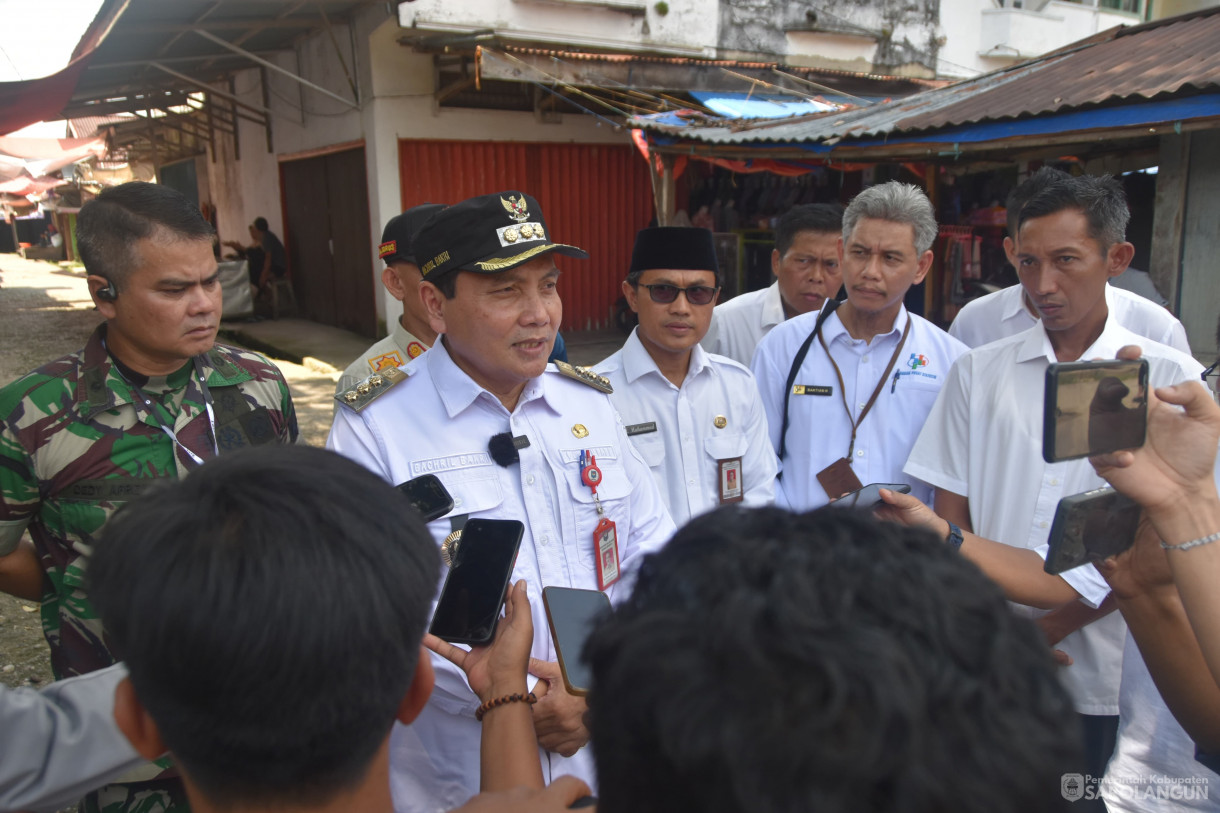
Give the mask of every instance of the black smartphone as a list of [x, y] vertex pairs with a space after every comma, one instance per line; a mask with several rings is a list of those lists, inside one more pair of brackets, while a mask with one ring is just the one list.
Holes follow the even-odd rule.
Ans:
[[424, 474], [400, 484], [397, 487], [420, 513], [426, 523], [431, 522], [444, 516], [454, 509], [454, 501], [442, 482], [434, 474]]
[[565, 687], [571, 695], [587, 695], [591, 682], [590, 665], [581, 658], [584, 645], [598, 616], [609, 610], [611, 605], [607, 596], [601, 591], [550, 586], [542, 588], [543, 601]]
[[524, 529], [521, 521], [472, 518], [465, 523], [452, 565], [445, 580], [430, 626], [431, 633], [448, 642], [475, 645], [487, 644], [492, 640], [506, 595]]
[[1133, 546], [1140, 515], [1140, 505], [1111, 488], [1102, 488], [1060, 499], [1057, 506], [1049, 537], [1049, 548], [1044, 566], [1046, 573], [1058, 574], [1097, 559], [1119, 554]]
[[1132, 361], [1116, 360], [1050, 364], [1045, 375], [1043, 442], [1043, 458], [1050, 463], [1143, 446], [1147, 419], [1148, 362], [1144, 359]]
[[862, 488], [844, 495], [830, 503], [830, 506], [869, 509], [876, 507], [881, 501], [879, 490], [884, 489], [906, 494], [910, 492], [910, 485], [902, 483], [892, 484], [875, 483], [867, 485]]

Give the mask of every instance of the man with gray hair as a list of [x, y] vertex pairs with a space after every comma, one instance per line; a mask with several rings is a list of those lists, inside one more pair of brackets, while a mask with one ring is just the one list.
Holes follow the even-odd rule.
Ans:
[[760, 343], [752, 362], [767, 416], [770, 439], [781, 464], [776, 489], [777, 505], [804, 512], [871, 483], [907, 483], [916, 495], [931, 499], [931, 486], [901, 471], [952, 364], [967, 348], [931, 323], [906, 311], [902, 301], [909, 288], [924, 279], [934, 258], [931, 250], [938, 228], [931, 203], [919, 188], [893, 181], [862, 191], [845, 211], [839, 249], [846, 302], [827, 301], [821, 309], [788, 320], [771, 331]]

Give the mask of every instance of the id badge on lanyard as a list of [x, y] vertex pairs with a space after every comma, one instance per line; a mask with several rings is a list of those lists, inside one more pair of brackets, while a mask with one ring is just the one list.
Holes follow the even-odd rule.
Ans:
[[593, 545], [597, 563], [598, 589], [603, 591], [616, 582], [620, 577], [619, 557], [616, 524], [605, 515], [597, 490], [602, 481], [602, 473], [591, 451], [585, 450], [580, 453], [581, 481], [590, 488], [599, 520], [593, 532]]

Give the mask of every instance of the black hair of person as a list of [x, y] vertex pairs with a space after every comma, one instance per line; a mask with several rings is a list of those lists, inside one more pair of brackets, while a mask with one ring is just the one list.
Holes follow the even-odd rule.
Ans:
[[1045, 165], [1012, 190], [1006, 200], [1006, 224], [1009, 237], [1015, 240], [1017, 236], [1020, 212], [1027, 203], [1037, 194], [1048, 187], [1071, 177], [1067, 172]]
[[1088, 224], [1088, 236], [1096, 242], [1104, 256], [1114, 244], [1124, 242], [1130, 215], [1125, 192], [1120, 181], [1109, 175], [1097, 176], [1084, 175], [1062, 179], [1046, 187], [1031, 198], [1019, 212], [1018, 229], [1030, 220], [1051, 215], [1068, 210], [1077, 210], [1084, 215]]
[[253, 225], [255, 229], [261, 232], [267, 232], [269, 228], [268, 221], [262, 216], [254, 218]]
[[254, 447], [216, 458], [184, 480], [156, 490], [115, 513], [103, 530], [90, 564], [90, 594], [117, 655], [126, 661], [136, 695], [155, 722], [168, 748], [201, 793], [218, 806], [317, 803], [358, 785], [388, 733], [413, 677], [440, 568], [437, 547], [406, 497], [363, 467], [330, 451], [304, 446]]
[[833, 507], [799, 516], [779, 509], [726, 507], [692, 520], [662, 550], [644, 558], [632, 596], [597, 625], [584, 651], [594, 670], [587, 720], [599, 779], [599, 810], [605, 813], [658, 813], [685, 809], [717, 813], [1018, 813], [1068, 809], [1059, 789], [1062, 770], [1081, 750], [1071, 700], [1059, 682], [1049, 649], [1032, 622], [1012, 614], [1000, 591], [976, 567], [932, 535]]
[[212, 241], [215, 231], [203, 217], [198, 206], [171, 187], [145, 182], [131, 182], [108, 188], [82, 206], [77, 218], [77, 246], [87, 273], [104, 277], [120, 287], [129, 270], [138, 264], [137, 241], [155, 237], [169, 239]]
[[799, 233], [805, 231], [828, 234], [838, 237], [842, 230], [844, 207], [837, 203], [796, 204], [778, 219], [775, 230], [775, 248], [779, 253], [781, 258], [788, 252]]

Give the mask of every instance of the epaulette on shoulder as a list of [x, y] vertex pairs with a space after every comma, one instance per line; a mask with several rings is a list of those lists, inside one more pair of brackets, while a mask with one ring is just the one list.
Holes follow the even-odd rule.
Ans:
[[607, 394], [613, 394], [613, 387], [608, 379], [594, 372], [590, 368], [577, 367], [566, 362], [556, 360], [554, 363], [559, 373], [569, 378], [585, 384]]
[[389, 368], [377, 373], [373, 373], [342, 392], [335, 395], [335, 400], [348, 409], [358, 413], [373, 401], [396, 385], [404, 381], [409, 377], [408, 373], [396, 368]]

